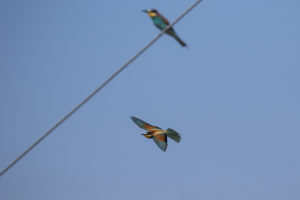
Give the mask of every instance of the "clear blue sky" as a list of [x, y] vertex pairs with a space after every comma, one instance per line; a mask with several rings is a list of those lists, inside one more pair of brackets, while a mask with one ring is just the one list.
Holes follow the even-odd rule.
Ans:
[[[163, 199], [218, 200], [300, 200], [300, 194], [300, 125], [300, 68], [300, 2], [296, 0], [282, 1], [276, 0], [254, 1], [213, 1], [205, 0], [173, 28], [188, 45], [189, 49], [183, 48], [169, 36], [164, 36], [73, 116], [2, 177], [0, 179], [0, 200], [58, 200], [71, 199], [114, 200], [118, 199], [143, 200]], [[0, 170], [5, 167], [38, 138], [97, 87], [159, 32], [142, 9], [156, 8], [172, 21], [194, 2], [176, 0], [86, 1], [32, 0], [25, 1], [1, 0], [0, 5], [0, 122]], [[170, 141], [167, 152], [163, 152], [151, 141], [140, 135], [143, 131], [130, 120], [130, 114], [163, 128], [173, 128], [183, 135], [181, 144]]]

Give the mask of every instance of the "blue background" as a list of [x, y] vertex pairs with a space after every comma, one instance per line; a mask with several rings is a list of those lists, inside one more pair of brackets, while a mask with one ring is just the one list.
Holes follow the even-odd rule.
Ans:
[[[300, 42], [300, 2], [295, 0], [282, 1], [276, 0], [254, 1], [211, 1], [205, 0], [174, 27], [178, 34], [188, 45], [189, 49], [183, 48], [173, 39], [165, 35], [74, 115], [9, 171], [0, 178], [0, 199], [6, 200], [121, 199], [140, 200], [161, 199], [250, 200], [283, 199], [300, 200], [300, 148], [299, 144], [300, 98], [299, 86]], [[0, 112], [0, 170], [5, 167], [38, 138], [81, 101], [146, 44], [159, 33], [142, 9], [156, 8], [172, 22], [195, 1], [165, 1], [156, 0], [146, 1], [131, 0], [127, 1], [65, 0], [30, 0], [26, 1], [0, 0], [0, 7]], [[165, 154], [153, 142], [139, 135], [143, 132], [130, 119], [131, 114], [161, 128], [173, 128], [182, 134], [182, 142], [177, 144], [171, 140]]]

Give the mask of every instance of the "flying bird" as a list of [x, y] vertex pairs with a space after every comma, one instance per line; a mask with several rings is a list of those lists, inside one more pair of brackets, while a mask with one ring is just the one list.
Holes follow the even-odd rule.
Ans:
[[[151, 17], [153, 22], [156, 27], [162, 31], [163, 30], [170, 24], [169, 21], [156, 10], [154, 9], [149, 9], [147, 10], [143, 10], [143, 12], [145, 12]], [[187, 46], [186, 43], [181, 40], [173, 28], [174, 27], [171, 27], [165, 32], [169, 35], [175, 39], [180, 43], [180, 45], [184, 47]]]
[[166, 130], [164, 130], [156, 126], [153, 126], [133, 116], [131, 116], [131, 118], [135, 124], [139, 126], [139, 127], [148, 131], [149, 132], [147, 132], [143, 134], [146, 138], [151, 139], [153, 138], [153, 140], [162, 151], [166, 151], [168, 143], [167, 144], [167, 139], [168, 137], [179, 143], [181, 139], [180, 135], [174, 130], [170, 128], [169, 128]]

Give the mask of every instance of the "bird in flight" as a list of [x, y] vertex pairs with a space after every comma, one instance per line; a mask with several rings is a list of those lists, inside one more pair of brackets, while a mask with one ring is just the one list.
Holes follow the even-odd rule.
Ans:
[[131, 118], [136, 125], [143, 129], [149, 131], [143, 134], [146, 138], [151, 139], [153, 138], [153, 140], [162, 151], [166, 151], [168, 143], [167, 144], [167, 139], [168, 137], [172, 139], [176, 142], [179, 143], [181, 139], [180, 135], [174, 130], [170, 128], [169, 128], [166, 130], [164, 130], [156, 126], [153, 126], [145, 122], [144, 121], [133, 116], [131, 116]]
[[[154, 9], [149, 9], [147, 10], [143, 10], [143, 12], [146, 12], [152, 20], [155, 26], [162, 31], [170, 24], [169, 21], [156, 10]], [[184, 47], [187, 46], [186, 43], [181, 40], [173, 28], [174, 27], [171, 27], [165, 32], [169, 35], [175, 39], [180, 43], [180, 45]]]

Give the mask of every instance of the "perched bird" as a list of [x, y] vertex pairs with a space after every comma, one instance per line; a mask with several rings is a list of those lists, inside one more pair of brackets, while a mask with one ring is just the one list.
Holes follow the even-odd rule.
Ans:
[[[163, 30], [170, 24], [167, 19], [160, 14], [157, 10], [153, 9], [149, 9], [147, 10], [143, 10], [143, 12], [145, 12], [151, 17], [154, 24], [158, 29]], [[185, 42], [182, 41], [176, 33], [172, 26], [165, 32], [169, 35], [176, 39], [183, 47], [187, 46]]]
[[179, 134], [174, 130], [170, 128], [166, 129], [168, 130], [163, 130], [160, 128], [156, 126], [153, 126], [135, 117], [131, 116], [131, 118], [135, 124], [136, 124], [141, 128], [146, 130], [149, 131], [143, 134], [145, 137], [151, 139], [152, 137], [154, 141], [157, 145], [162, 151], [166, 151], [167, 145], [167, 137], [169, 137], [178, 143], [179, 143], [181, 138]]

